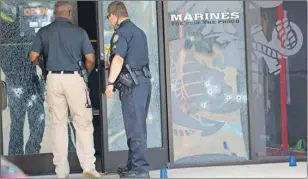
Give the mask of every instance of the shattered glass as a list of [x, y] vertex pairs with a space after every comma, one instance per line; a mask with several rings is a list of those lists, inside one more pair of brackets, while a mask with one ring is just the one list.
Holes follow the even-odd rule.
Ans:
[[[2, 112], [3, 142], [3, 149], [4, 155], [19, 155], [45, 153], [51, 153], [51, 141], [50, 124], [48, 118], [48, 106], [45, 99], [45, 81], [43, 80], [40, 68], [31, 63], [28, 56], [34, 36], [40, 28], [49, 24], [53, 21], [53, 10], [55, 1], [40, 1], [0, 0], [0, 58], [1, 80], [5, 82], [7, 87], [8, 107]], [[69, 146], [69, 151], [75, 151], [75, 147], [74, 130], [70, 121], [68, 125], [70, 135]]]

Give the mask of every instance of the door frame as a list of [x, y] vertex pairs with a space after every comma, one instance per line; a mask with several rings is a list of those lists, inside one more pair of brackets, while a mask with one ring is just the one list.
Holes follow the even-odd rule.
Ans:
[[[98, 55], [100, 60], [98, 61], [99, 71], [99, 77], [100, 85], [99, 83], [100, 99], [100, 103], [101, 107], [100, 111], [101, 123], [101, 147], [103, 152], [102, 159], [103, 172], [115, 172], [120, 165], [125, 165], [126, 163], [128, 151], [127, 150], [121, 151], [108, 151], [108, 132], [107, 109], [107, 101], [104, 93], [107, 82], [106, 77], [108, 76], [108, 72], [104, 68], [104, 60], [105, 55], [104, 44], [104, 22], [103, 18], [105, 17], [102, 7], [102, 1], [98, 0], [96, 3], [97, 8], [98, 35], [99, 45], [98, 49], [99, 49]], [[148, 159], [153, 170], [168, 166], [169, 162], [169, 147], [168, 137], [167, 106], [166, 80], [165, 71], [165, 51], [164, 46], [163, 19], [163, 5], [162, 1], [156, 1], [156, 12], [158, 39], [159, 71], [160, 83], [161, 117], [161, 124], [162, 128], [161, 132], [162, 142], [162, 147], [148, 149]]]
[[[5, 100], [7, 100], [7, 98], [6, 94], [4, 99], [3, 98], [2, 92], [3, 88], [1, 83], [1, 88], [0, 99], [0, 140], [1, 138], [0, 147], [0, 155], [3, 155], [3, 138], [2, 123], [2, 112], [3, 110], [2, 111], [3, 106], [2, 105], [2, 101]], [[0, 68], [0, 82], [2, 83], [6, 83], [5, 82], [1, 80], [1, 71], [2, 71]]]

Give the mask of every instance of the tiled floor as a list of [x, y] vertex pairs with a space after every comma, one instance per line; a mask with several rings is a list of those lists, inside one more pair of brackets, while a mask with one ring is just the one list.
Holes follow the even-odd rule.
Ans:
[[[307, 178], [307, 162], [298, 162], [296, 167], [289, 167], [287, 163], [270, 164], [252, 165], [231, 166], [213, 167], [194, 168], [176, 169], [168, 170], [168, 177], [171, 178]], [[151, 171], [151, 178], [159, 178], [159, 171]], [[103, 178], [118, 178], [117, 175], [106, 174]], [[83, 177], [79, 174], [70, 175], [70, 178], [79, 178]], [[56, 176], [38, 176], [34, 178], [53, 178]]]

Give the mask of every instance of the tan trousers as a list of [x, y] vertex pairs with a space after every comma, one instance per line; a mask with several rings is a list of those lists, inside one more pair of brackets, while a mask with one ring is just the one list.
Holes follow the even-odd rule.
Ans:
[[90, 101], [87, 87], [82, 77], [76, 71], [75, 74], [53, 74], [49, 73], [47, 77], [47, 99], [52, 131], [52, 142], [53, 162], [56, 167], [55, 171], [58, 177], [64, 177], [70, 174], [68, 159], [68, 108], [69, 107], [72, 117], [74, 126], [76, 131], [76, 151], [83, 171], [95, 169], [95, 165], [93, 133], [94, 131], [92, 121], [93, 118], [92, 113], [92, 108], [89, 108]]

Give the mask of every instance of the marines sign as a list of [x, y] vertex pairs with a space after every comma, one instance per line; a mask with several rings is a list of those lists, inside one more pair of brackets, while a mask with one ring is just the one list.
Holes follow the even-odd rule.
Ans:
[[217, 12], [215, 13], [198, 13], [190, 14], [192, 13], [178, 14], [170, 14], [170, 18], [171, 24], [176, 25], [181, 25], [184, 23], [195, 23], [199, 24], [200, 22], [212, 24], [233, 23], [239, 23], [240, 13], [238, 12]]

